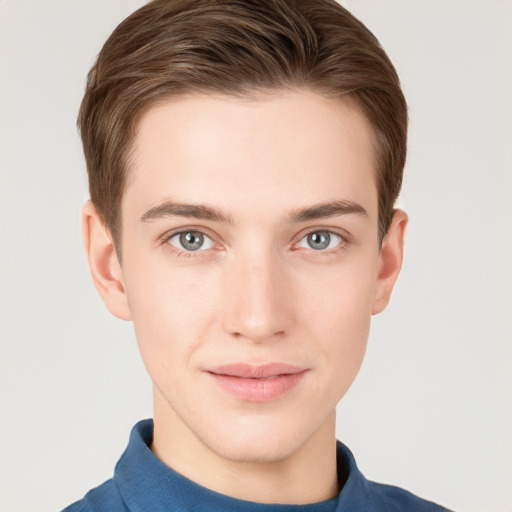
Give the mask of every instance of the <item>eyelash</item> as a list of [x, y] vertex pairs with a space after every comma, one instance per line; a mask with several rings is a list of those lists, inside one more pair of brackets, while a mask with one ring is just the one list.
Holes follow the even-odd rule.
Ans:
[[322, 227], [310, 230], [306, 232], [301, 235], [298, 241], [293, 244], [294, 247], [298, 245], [299, 243], [310, 235], [314, 233], [326, 233], [332, 236], [338, 237], [340, 240], [338, 244], [333, 248], [322, 250], [315, 250], [311, 248], [308, 249], [314, 253], [324, 257], [334, 256], [347, 249], [350, 244], [350, 241], [348, 235], [326, 228], [320, 228]]
[[[300, 242], [311, 234], [316, 233], [326, 233], [340, 238], [339, 244], [334, 248], [323, 250], [308, 249], [314, 253], [326, 257], [335, 255], [347, 249], [351, 241], [347, 234], [343, 234], [339, 232], [335, 231], [330, 228], [325, 228], [317, 227], [302, 234], [298, 240], [292, 244], [293, 250], [299, 250], [296, 247]], [[192, 228], [184, 228], [168, 233], [161, 237], [160, 242], [162, 245], [166, 245], [170, 251], [178, 257], [182, 257], [191, 258], [201, 256], [201, 253], [209, 249], [193, 251], [181, 250], [169, 243], [169, 240], [174, 237], [179, 235], [191, 232], [201, 234], [211, 240], [215, 244], [211, 235], [202, 228]], [[216, 251], [215, 247], [212, 248]]]
[[[173, 232], [167, 233], [159, 240], [162, 245], [166, 245], [169, 250], [178, 257], [183, 257], [190, 258], [194, 257], [201, 256], [201, 253], [206, 249], [194, 251], [181, 250], [174, 246], [169, 243], [169, 242], [173, 237], [187, 233], [198, 233], [210, 239], [215, 244], [213, 240], [213, 236], [203, 229], [205, 228], [199, 228], [192, 227], [188, 228], [182, 228]], [[215, 246], [213, 249], [215, 250]]]

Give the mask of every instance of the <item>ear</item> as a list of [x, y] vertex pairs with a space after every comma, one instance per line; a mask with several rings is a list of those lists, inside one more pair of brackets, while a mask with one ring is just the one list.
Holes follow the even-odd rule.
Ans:
[[122, 269], [118, 259], [115, 247], [109, 233], [91, 201], [87, 201], [82, 208], [82, 238], [93, 282], [108, 310], [115, 316], [124, 320], [131, 320], [131, 315], [124, 286]]
[[383, 311], [389, 302], [393, 288], [402, 266], [405, 236], [408, 219], [407, 214], [401, 210], [396, 210], [387, 233], [383, 240], [379, 258], [379, 269], [373, 302], [372, 314], [377, 314]]

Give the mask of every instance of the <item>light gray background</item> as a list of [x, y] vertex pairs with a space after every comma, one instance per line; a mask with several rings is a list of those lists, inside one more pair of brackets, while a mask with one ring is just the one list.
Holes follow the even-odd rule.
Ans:
[[[357, 381], [339, 407], [338, 434], [354, 451], [360, 467], [369, 478], [399, 485], [460, 511], [512, 511], [512, 414], [511, 343], [512, 219], [511, 204], [512, 160], [512, 2], [505, 0], [348, 0], [343, 2], [376, 33], [398, 68], [410, 106], [411, 125], [409, 158], [401, 204], [410, 214], [406, 262], [389, 309], [374, 319], [367, 357]], [[79, 236], [79, 209], [87, 194], [81, 148], [74, 126], [86, 74], [102, 43], [119, 21], [144, 2], [137, 0], [0, 0], [0, 80], [1, 372], [1, 509], [6, 512], [59, 510], [108, 477], [126, 444], [131, 426], [139, 419], [151, 416], [151, 388], [137, 352], [131, 326], [109, 316], [91, 285]]]

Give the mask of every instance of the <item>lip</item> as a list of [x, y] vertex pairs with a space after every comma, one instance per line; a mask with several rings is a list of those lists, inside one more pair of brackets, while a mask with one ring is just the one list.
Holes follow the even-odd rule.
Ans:
[[276, 399], [285, 393], [293, 389], [301, 380], [308, 370], [297, 366], [279, 363], [274, 363], [263, 365], [253, 365], [242, 363], [237, 363], [215, 367], [206, 371], [222, 390], [239, 399], [252, 402], [263, 402]]

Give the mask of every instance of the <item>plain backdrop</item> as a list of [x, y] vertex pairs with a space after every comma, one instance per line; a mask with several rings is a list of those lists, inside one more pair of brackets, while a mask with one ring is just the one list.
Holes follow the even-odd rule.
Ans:
[[[405, 265], [389, 308], [373, 321], [366, 361], [353, 387], [338, 407], [338, 436], [352, 449], [363, 472], [371, 479], [396, 484], [459, 511], [512, 511], [512, 283], [512, 2], [503, 0], [348, 0], [343, 3], [375, 33], [398, 68], [410, 106], [410, 146], [403, 193], [399, 203], [411, 215]], [[4, 0], [0, 2], [0, 63], [1, 391], [1, 510], [5, 512], [37, 512], [59, 510], [111, 476], [116, 461], [124, 449], [133, 423], [151, 415], [151, 385], [139, 358], [131, 325], [109, 316], [92, 286], [81, 247], [78, 212], [87, 195], [85, 169], [75, 122], [87, 72], [106, 37], [125, 16], [144, 3], [139, 0]]]

